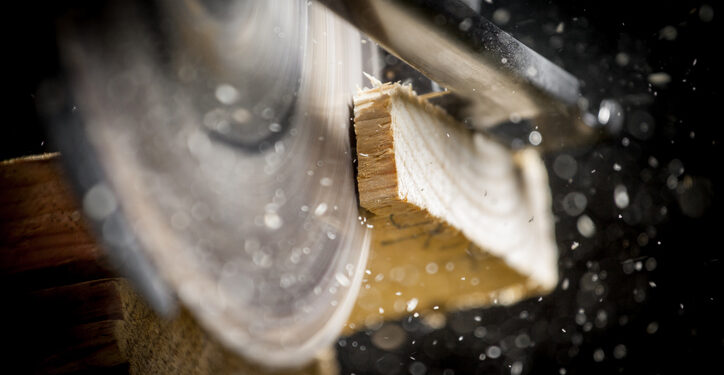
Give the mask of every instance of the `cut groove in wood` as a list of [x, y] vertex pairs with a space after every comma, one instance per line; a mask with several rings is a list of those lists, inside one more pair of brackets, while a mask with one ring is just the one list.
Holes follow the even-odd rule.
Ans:
[[[557, 283], [557, 255], [552, 220], [550, 195], [545, 168], [536, 151], [528, 149], [515, 153], [479, 133], [472, 132], [457, 122], [442, 109], [417, 96], [409, 86], [387, 83], [358, 93], [354, 100], [355, 128], [358, 158], [358, 187], [361, 206], [375, 215], [367, 219], [374, 227], [371, 267], [385, 267], [383, 263], [375, 264], [374, 257], [385, 257], [385, 250], [415, 256], [432, 259], [429, 251], [444, 253], [445, 249], [475, 256], [493, 256], [497, 270], [481, 272], [506, 282], [476, 282], [486, 284], [489, 292], [517, 286], [523, 287], [519, 297], [551, 290]], [[401, 267], [416, 260], [398, 259]], [[487, 291], [480, 288], [472, 288], [470, 292]], [[444, 269], [445, 264], [437, 264], [438, 269]]]

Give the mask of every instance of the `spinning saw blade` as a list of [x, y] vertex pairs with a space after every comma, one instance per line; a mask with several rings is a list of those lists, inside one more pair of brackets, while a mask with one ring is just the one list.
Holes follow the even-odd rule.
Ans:
[[[189, 2], [162, 2], [153, 7], [117, 2], [93, 17], [76, 16], [62, 24], [60, 44], [69, 79], [68, 85], [46, 88], [45, 112], [83, 199], [83, 207], [117, 262], [159, 311], [171, 312], [177, 297], [207, 329], [233, 349], [259, 363], [275, 367], [301, 364], [335, 340], [353, 304], [365, 265], [369, 245], [367, 229], [359, 222], [349, 135], [351, 97], [362, 83], [363, 71], [374, 72], [374, 66], [363, 67], [375, 47], [360, 43], [360, 33], [321, 6], [303, 1]], [[62, 87], [70, 87], [71, 103], [62, 103]]]

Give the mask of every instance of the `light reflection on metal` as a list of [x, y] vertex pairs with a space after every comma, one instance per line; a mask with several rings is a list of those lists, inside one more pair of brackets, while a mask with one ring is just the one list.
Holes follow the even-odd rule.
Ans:
[[583, 118], [588, 114], [578, 106], [580, 95], [579, 83], [577, 79], [503, 31], [461, 1], [409, 0], [366, 0], [362, 1], [322, 0], [325, 4], [375, 40], [388, 51], [441, 85], [468, 101], [464, 116], [475, 129], [484, 130], [509, 121], [511, 115], [531, 120], [538, 126], [544, 140], [543, 148], [556, 149], [588, 143], [598, 134], [590, 128], [603, 125]]

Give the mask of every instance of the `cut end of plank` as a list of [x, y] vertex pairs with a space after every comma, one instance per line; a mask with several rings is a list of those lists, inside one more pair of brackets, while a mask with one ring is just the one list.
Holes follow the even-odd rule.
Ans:
[[557, 254], [551, 209], [551, 202], [546, 170], [537, 152], [531, 149], [514, 152], [481, 134], [470, 131], [440, 108], [417, 95], [410, 86], [387, 83], [358, 93], [354, 99], [354, 116], [358, 158], [358, 186], [361, 206], [376, 215], [368, 220], [374, 225], [373, 240], [373, 252], [385, 252], [384, 246], [410, 247], [415, 246], [442, 252], [447, 248], [463, 246], [467, 255], [496, 258], [500, 272], [489, 272], [491, 276], [501, 278], [501, 272], [515, 274], [506, 285], [490, 285], [500, 290], [517, 285], [526, 289], [520, 296], [551, 291], [558, 282]]

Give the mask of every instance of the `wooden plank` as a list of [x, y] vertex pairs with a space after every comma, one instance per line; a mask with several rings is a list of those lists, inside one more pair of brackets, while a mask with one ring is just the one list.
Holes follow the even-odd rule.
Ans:
[[7, 275], [14, 274], [47, 268], [51, 268], [75, 262], [98, 262], [104, 257], [97, 244], [91, 243], [70, 245], [72, 246], [63, 245], [52, 247], [18, 248], [9, 248], [0, 252], [0, 272]]
[[6, 220], [0, 228], [0, 236], [3, 244], [12, 244], [30, 238], [42, 235], [55, 234], [66, 234], [72, 232], [80, 232], [84, 230], [84, 224], [81, 220], [81, 213], [76, 209], [69, 209], [67, 210], [61, 210], [14, 220]]
[[[116, 277], [101, 249], [91, 235], [59, 167], [57, 155], [43, 155], [0, 162], [0, 290], [6, 298], [6, 303], [0, 312], [2, 320], [11, 323], [6, 333], [7, 340], [14, 346], [6, 352], [11, 360], [5, 363], [3, 369], [13, 373], [61, 374], [125, 374], [130, 373], [147, 374], [271, 373], [245, 361], [204, 331], [184, 308], [177, 317], [166, 319], [158, 317], [135, 292], [126, 280]], [[301, 369], [270, 372], [278, 375], [305, 374], [333, 374], [337, 372], [333, 350]]]
[[[34, 236], [30, 237], [17, 238], [10, 242], [6, 240], [0, 240], [0, 252], [9, 249], [24, 249], [29, 251], [49, 248], [60, 247], [82, 246], [96, 243], [94, 238], [90, 235], [87, 228], [82, 227], [77, 231], [55, 233], [38, 233]], [[1, 226], [6, 224], [0, 221]]]
[[348, 330], [413, 312], [481, 306], [496, 302], [510, 303], [527, 296], [552, 290], [557, 281], [557, 252], [553, 231], [550, 197], [545, 170], [537, 154], [531, 150], [515, 153], [456, 122], [440, 108], [417, 96], [410, 87], [397, 84], [378, 84], [375, 88], [360, 92], [354, 99], [355, 128], [358, 163], [358, 187], [361, 206], [370, 211], [365, 220], [374, 228], [368, 274], [348, 325]]
[[122, 307], [120, 289], [121, 278], [110, 278], [109, 279], [93, 280], [75, 284], [48, 288], [32, 292], [30, 296], [30, 304], [35, 310], [48, 312], [47, 319], [65, 325], [111, 320], [120, 320], [124, 318]]
[[30, 186], [10, 187], [0, 187], [0, 217], [7, 220], [49, 213], [61, 210], [76, 210], [78, 205], [67, 184], [58, 175], [58, 179]]
[[58, 374], [63, 373], [128, 373], [128, 361], [119, 348], [118, 326], [124, 323], [119, 291], [120, 279], [112, 279], [115, 275], [106, 258], [87, 230], [76, 201], [58, 164], [58, 154], [47, 154], [0, 162], [0, 278], [8, 302], [1, 313], [15, 324], [6, 333], [15, 346], [9, 353], [15, 353], [8, 365], [24, 373]]
[[115, 274], [113, 268], [103, 259], [95, 260], [75, 260], [46, 267], [29, 269], [19, 272], [2, 274], [0, 270], [0, 279], [5, 283], [9, 285], [13, 285], [16, 290], [29, 292], [46, 289], [53, 287], [70, 285], [83, 282], [105, 278]]
[[3, 189], [12, 188], [25, 187], [57, 181], [60, 171], [57, 161], [59, 154], [55, 153], [47, 153], [49, 154], [36, 155], [0, 161], [0, 185]]
[[107, 320], [83, 324], [57, 330], [51, 337], [44, 337], [44, 352], [49, 353], [35, 364], [37, 373], [61, 373], [76, 372], [93, 369], [97, 371], [101, 369], [112, 368], [127, 362], [127, 360], [121, 351], [118, 344], [118, 335], [124, 322], [120, 320]]
[[34, 290], [72, 284], [95, 279], [106, 278], [114, 274], [106, 258], [86, 229], [75, 198], [66, 182], [55, 154], [47, 154], [42, 156], [16, 159], [0, 163], [0, 276], [4, 282], [15, 285], [19, 289]]

